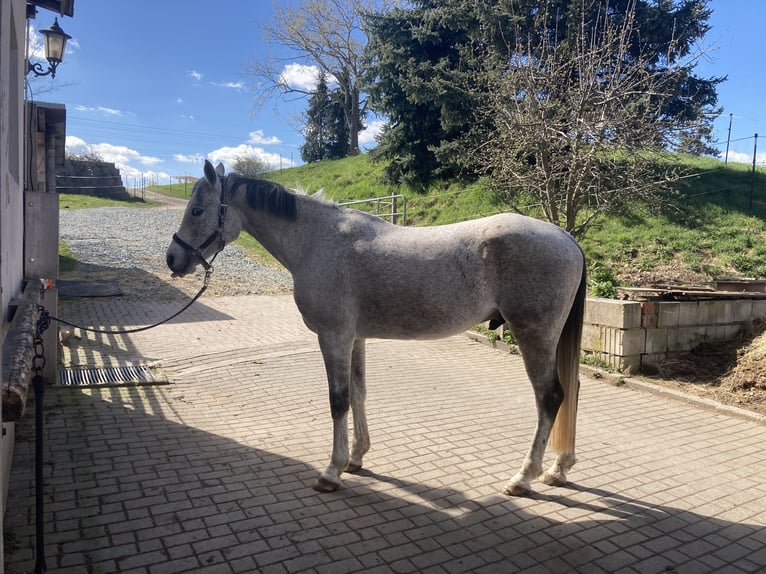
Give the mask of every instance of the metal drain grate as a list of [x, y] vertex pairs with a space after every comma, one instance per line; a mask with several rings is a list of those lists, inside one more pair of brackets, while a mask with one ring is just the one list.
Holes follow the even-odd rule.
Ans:
[[101, 386], [135, 384], [169, 384], [168, 379], [155, 368], [147, 366], [120, 366], [118, 367], [90, 368], [65, 368], [60, 370], [59, 377], [59, 383], [63, 386]]

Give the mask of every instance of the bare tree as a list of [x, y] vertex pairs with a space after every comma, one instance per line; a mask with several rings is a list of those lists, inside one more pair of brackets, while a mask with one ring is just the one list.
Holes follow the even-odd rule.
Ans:
[[381, 5], [386, 3], [379, 0], [304, 0], [296, 5], [275, 6], [273, 20], [261, 24], [266, 40], [287, 50], [288, 56], [284, 57], [268, 56], [263, 59], [250, 59], [245, 72], [255, 80], [256, 88], [261, 92], [256, 103], [261, 104], [268, 98], [276, 95], [283, 96], [309, 97], [315, 92], [315, 83], [309, 86], [304, 83], [291, 82], [289, 77], [284, 73], [287, 64], [301, 64], [315, 66], [326, 75], [330, 83], [337, 83], [337, 93], [343, 107], [347, 121], [350, 140], [350, 154], [359, 153], [358, 134], [363, 128], [363, 121], [367, 104], [360, 91], [361, 57], [366, 40], [362, 25], [363, 14], [372, 9], [381, 9]]
[[573, 42], [553, 44], [543, 35], [537, 37], [523, 36], [508, 48], [505, 63], [490, 74], [491, 87], [486, 94], [485, 116], [494, 126], [491, 138], [481, 147], [479, 156], [493, 183], [511, 204], [534, 196], [537, 205], [515, 206], [521, 210], [537, 209], [548, 220], [576, 235], [582, 235], [597, 216], [631, 199], [640, 198], [656, 203], [678, 177], [674, 163], [662, 161], [667, 143], [691, 127], [663, 113], [678, 84], [689, 71], [691, 63], [674, 64], [671, 56], [665, 56], [661, 70], [651, 64], [656, 55], [629, 56], [631, 34], [636, 32], [634, 5], [621, 22], [612, 21], [604, 10], [594, 18], [583, 16]]
[[232, 167], [232, 171], [247, 177], [261, 177], [270, 170], [267, 164], [254, 156], [248, 155], [237, 156]]

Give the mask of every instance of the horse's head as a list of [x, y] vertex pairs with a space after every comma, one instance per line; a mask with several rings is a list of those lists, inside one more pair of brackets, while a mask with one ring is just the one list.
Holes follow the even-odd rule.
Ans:
[[198, 264], [202, 264], [206, 270], [210, 268], [209, 258], [217, 255], [225, 245], [236, 239], [241, 230], [241, 222], [236, 214], [228, 210], [227, 201], [226, 178], [223, 165], [219, 163], [215, 169], [207, 159], [204, 166], [204, 177], [198, 180], [194, 187], [180, 226], [178, 232], [174, 234], [166, 255], [166, 263], [175, 276], [183, 276], [193, 272]]

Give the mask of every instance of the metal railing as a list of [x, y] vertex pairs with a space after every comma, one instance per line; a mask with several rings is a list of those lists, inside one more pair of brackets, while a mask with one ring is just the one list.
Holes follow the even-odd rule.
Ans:
[[383, 219], [387, 219], [394, 224], [407, 225], [407, 200], [405, 196], [400, 194], [391, 194], [393, 195], [373, 198], [368, 199], [343, 202], [339, 202], [338, 205], [346, 207], [351, 206], [367, 204], [372, 204], [374, 208], [371, 212], [375, 215]]

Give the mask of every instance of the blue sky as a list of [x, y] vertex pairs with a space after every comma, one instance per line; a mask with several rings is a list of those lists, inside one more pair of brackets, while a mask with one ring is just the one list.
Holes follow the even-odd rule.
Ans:
[[[296, 117], [305, 109], [305, 101], [271, 101], [256, 110], [252, 79], [245, 76], [246, 63], [278, 48], [265, 44], [259, 22], [271, 20], [272, 2], [268, 0], [225, 0], [218, 2], [159, 0], [76, 0], [74, 18], [60, 18], [59, 23], [73, 38], [55, 79], [41, 78], [32, 81], [31, 88], [35, 100], [65, 103], [69, 150], [79, 153], [89, 148], [118, 165], [131, 186], [143, 176], [169, 183], [171, 177], [186, 175], [200, 176], [204, 157], [229, 164], [239, 154], [255, 155], [276, 168], [301, 163], [299, 150], [303, 140]], [[714, 0], [709, 3], [714, 12], [710, 22], [713, 27], [701, 47], [709, 53], [699, 59], [697, 73], [702, 76], [727, 75], [730, 79], [719, 87], [719, 101], [725, 112], [714, 124], [721, 151], [725, 150], [730, 117], [733, 113], [729, 161], [752, 162], [754, 133], [760, 133], [758, 163], [766, 165], [766, 52], [761, 34], [766, 20], [766, 0]], [[42, 9], [32, 24], [36, 30], [50, 26], [53, 14]], [[375, 129], [362, 136], [362, 142], [371, 142]], [[38, 44], [40, 35], [35, 32], [32, 44]]]
[[729, 160], [752, 164], [755, 132], [759, 134], [757, 164], [766, 166], [766, 44], [764, 40], [764, 23], [766, 19], [766, 0], [713, 0], [708, 4], [714, 11], [709, 23], [712, 27], [702, 47], [710, 49], [708, 57], [702, 57], [696, 69], [699, 76], [728, 76], [728, 80], [718, 86], [719, 105], [723, 106], [725, 112], [715, 122], [715, 135], [719, 142], [718, 149], [725, 152], [728, 128], [731, 114], [731, 137]]
[[[63, 102], [67, 108], [67, 148], [81, 152], [87, 146], [118, 165], [125, 177], [200, 176], [204, 157], [229, 164], [238, 155], [255, 155], [275, 167], [300, 164], [300, 147], [303, 142], [295, 116], [305, 109], [305, 101], [272, 101], [255, 110], [255, 94], [249, 86], [254, 82], [244, 74], [247, 62], [275, 49], [264, 43], [259, 22], [271, 19], [271, 1], [227, 0], [218, 3], [170, 0], [134, 0], [126, 3], [113, 0], [76, 0], [74, 18], [59, 18], [60, 25], [72, 38], [64, 62], [59, 66], [55, 80], [40, 78], [31, 86], [37, 100]], [[41, 9], [32, 24], [38, 29], [47, 28], [54, 14]]]

